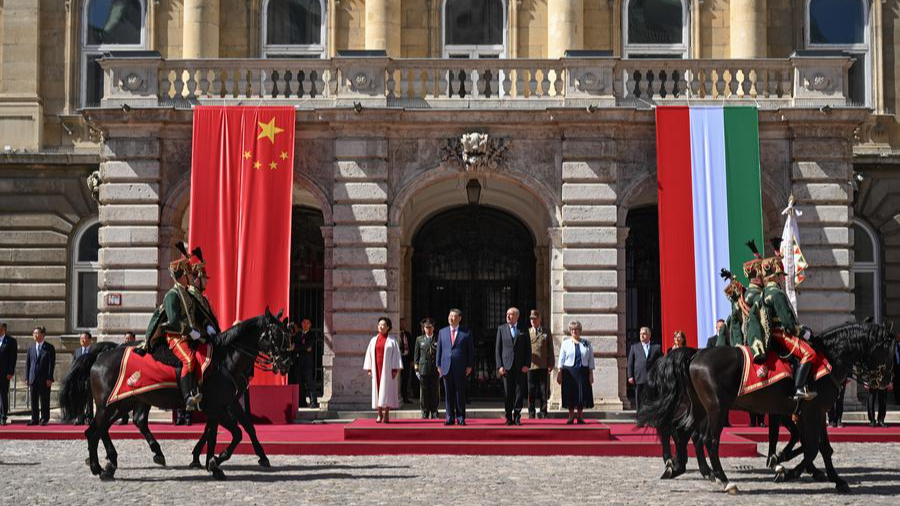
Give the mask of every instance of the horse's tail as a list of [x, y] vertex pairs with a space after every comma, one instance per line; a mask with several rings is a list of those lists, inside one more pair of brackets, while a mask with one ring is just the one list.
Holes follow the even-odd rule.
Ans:
[[676, 427], [691, 428], [694, 424], [691, 407], [689, 367], [698, 350], [693, 348], [675, 348], [657, 362], [650, 372], [648, 384], [642, 397], [637, 418], [638, 427], [652, 427], [664, 432], [671, 433]]
[[112, 342], [103, 342], [92, 346], [89, 352], [82, 355], [74, 360], [63, 380], [59, 395], [59, 401], [63, 419], [71, 419], [79, 416], [84, 413], [88, 403], [92, 401], [90, 382], [90, 371], [100, 353], [116, 348], [117, 344]]

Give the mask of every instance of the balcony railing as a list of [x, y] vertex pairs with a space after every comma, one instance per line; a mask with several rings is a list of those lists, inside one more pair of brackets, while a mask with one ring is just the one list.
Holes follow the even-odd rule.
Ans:
[[587, 58], [482, 60], [440, 59], [341, 58], [326, 60], [294, 59], [227, 59], [167, 60], [157, 57], [106, 57], [99, 61], [105, 72], [103, 107], [190, 107], [194, 104], [237, 104], [274, 103], [306, 108], [352, 107], [357, 104], [367, 107], [529, 109], [556, 107], [650, 107], [656, 104], [722, 103], [740, 102], [756, 104], [759, 108], [848, 106], [847, 72], [852, 60], [844, 56], [793, 56], [786, 59], [706, 60]]

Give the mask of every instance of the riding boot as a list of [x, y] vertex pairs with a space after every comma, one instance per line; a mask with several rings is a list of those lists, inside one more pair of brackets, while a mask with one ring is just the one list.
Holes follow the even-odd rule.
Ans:
[[202, 394], [200, 394], [194, 374], [188, 374], [180, 379], [180, 384], [185, 400], [186, 411], [192, 411], [199, 410], [199, 406], [202, 399]]
[[795, 381], [796, 391], [793, 399], [796, 401], [805, 401], [812, 400], [818, 393], [808, 391], [807, 386], [809, 376], [812, 366], [811, 362], [800, 364], [800, 365], [797, 369], [795, 375]]

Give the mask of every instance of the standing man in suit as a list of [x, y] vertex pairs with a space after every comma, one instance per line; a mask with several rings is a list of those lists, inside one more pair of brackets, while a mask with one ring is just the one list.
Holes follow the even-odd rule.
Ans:
[[[76, 360], [81, 356], [90, 353], [92, 338], [90, 332], [83, 332], [80, 336], [80, 347], [75, 349], [74, 356]], [[87, 421], [88, 425], [93, 417], [93, 401], [86, 402], [85, 411], [77, 416], [74, 425], [84, 425]]]
[[7, 334], [7, 324], [0, 321], [0, 425], [6, 425], [9, 408], [9, 397], [8, 397], [10, 382], [14, 376], [17, 358], [17, 340]]
[[531, 352], [530, 341], [527, 334], [522, 332], [517, 326], [520, 313], [516, 307], [510, 307], [506, 313], [506, 324], [499, 326], [496, 335], [496, 363], [498, 367], [498, 375], [502, 380], [505, 393], [505, 406], [506, 425], [521, 425], [521, 412], [527, 392], [527, 375], [531, 361]]
[[643, 388], [648, 381], [650, 371], [655, 363], [662, 356], [660, 344], [650, 344], [650, 330], [647, 326], [640, 329], [640, 342], [633, 345], [629, 351], [627, 359], [627, 368], [628, 382], [635, 386], [635, 395], [636, 411], [640, 411], [641, 397]]
[[460, 309], [451, 309], [448, 318], [449, 325], [439, 331], [436, 359], [439, 374], [443, 381], [445, 392], [446, 425], [466, 425], [466, 378], [472, 373], [475, 362], [475, 351], [474, 338], [469, 330], [460, 326], [462, 315]]
[[708, 338], [706, 345], [706, 348], [711, 348], [716, 346], [719, 336], [722, 332], [724, 327], [726, 326], [726, 322], [722, 319], [718, 319], [716, 322], [716, 334]]
[[31, 402], [31, 419], [28, 425], [47, 425], [49, 418], [51, 386], [53, 382], [55, 365], [55, 349], [52, 344], [45, 342], [45, 327], [38, 326], [34, 328], [33, 333], [34, 343], [29, 346], [26, 356], [26, 377], [30, 392]]
[[317, 341], [318, 333], [311, 330], [312, 321], [308, 318], [302, 318], [299, 332], [294, 334], [292, 344], [297, 355], [297, 361], [294, 367], [297, 371], [296, 375], [300, 385], [300, 407], [307, 407], [306, 396], [310, 397], [308, 407], [315, 409], [319, 407], [317, 400], [317, 392], [315, 378]]

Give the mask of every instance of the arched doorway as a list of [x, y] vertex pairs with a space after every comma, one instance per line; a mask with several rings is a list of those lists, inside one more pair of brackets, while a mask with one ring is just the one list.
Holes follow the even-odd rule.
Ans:
[[[626, 300], [626, 350], [639, 341], [640, 328], [645, 326], [651, 329], [652, 343], [662, 344], [661, 327], [661, 306], [659, 266], [660, 261], [657, 205], [651, 205], [628, 209], [626, 223], [629, 231], [626, 241], [626, 268], [625, 272]], [[627, 386], [627, 396], [632, 399], [634, 394], [632, 385]]]
[[494, 349], [497, 326], [505, 322], [506, 309], [514, 305], [527, 315], [528, 310], [535, 307], [536, 290], [535, 275], [536, 271], [535, 240], [524, 224], [511, 214], [491, 207], [470, 205], [450, 209], [431, 218], [418, 230], [413, 240], [412, 273], [412, 313], [415, 323], [425, 317], [434, 317], [439, 327], [445, 326], [449, 309], [458, 308], [463, 312], [463, 324], [473, 331], [476, 341], [476, 372], [471, 379], [470, 397], [494, 397], [501, 392], [496, 376]]
[[[298, 322], [303, 318], [310, 318], [313, 329], [321, 332], [324, 327], [324, 291], [325, 245], [321, 230], [324, 220], [322, 211], [301, 205], [295, 205], [293, 209], [291, 238], [290, 311], [291, 319]], [[322, 359], [324, 351], [324, 342], [316, 342], [316, 379], [317, 397], [322, 398], [323, 382], [323, 368]], [[301, 398], [301, 407], [305, 403], [305, 399]]]

